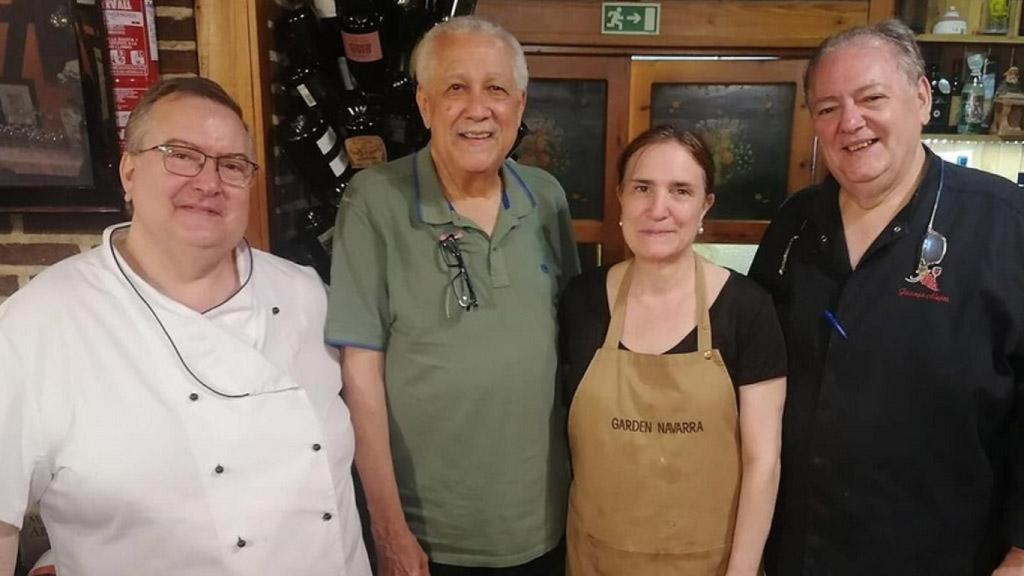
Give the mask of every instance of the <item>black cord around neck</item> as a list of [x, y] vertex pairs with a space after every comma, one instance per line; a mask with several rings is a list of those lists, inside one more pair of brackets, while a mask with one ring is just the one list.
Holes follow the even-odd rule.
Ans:
[[[113, 235], [118, 230], [112, 230], [108, 238], [111, 254], [116, 266], [123, 277], [151, 314], [170, 344], [177, 358], [187, 373], [199, 384], [204, 388], [221, 397], [228, 398], [243, 398], [251, 395], [250, 393], [236, 394], [230, 394], [222, 392], [208, 385], [194, 373], [183, 357], [174, 340], [154, 309], [131, 280], [120, 262], [115, 248]], [[253, 261], [252, 250], [247, 240], [243, 238], [249, 258], [249, 273], [243, 283], [227, 299], [206, 311], [207, 312], [216, 308], [228, 301], [241, 291], [248, 283], [251, 278], [253, 269]]]

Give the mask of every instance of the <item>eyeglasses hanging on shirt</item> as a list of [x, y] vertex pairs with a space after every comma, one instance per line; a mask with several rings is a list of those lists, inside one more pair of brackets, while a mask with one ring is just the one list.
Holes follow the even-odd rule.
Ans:
[[459, 307], [469, 311], [479, 305], [458, 241], [459, 236], [452, 232], [441, 237], [439, 245], [443, 261], [450, 269], [456, 270], [456, 274], [448, 284], [445, 300], [445, 307], [446, 317], [451, 318], [450, 301], [453, 294]]

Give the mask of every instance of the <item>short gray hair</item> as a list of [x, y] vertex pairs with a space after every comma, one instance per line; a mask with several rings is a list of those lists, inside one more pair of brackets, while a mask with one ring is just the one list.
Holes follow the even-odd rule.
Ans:
[[513, 74], [517, 87], [524, 92], [527, 87], [529, 78], [526, 60], [522, 47], [514, 35], [502, 27], [488, 20], [474, 16], [459, 16], [451, 19], [436, 26], [426, 33], [417, 45], [412, 55], [411, 68], [414, 79], [421, 85], [425, 83], [437, 60], [436, 49], [437, 41], [444, 35], [479, 35], [491, 37], [505, 44], [513, 54]]
[[125, 130], [125, 150], [129, 152], [140, 152], [144, 130], [147, 125], [151, 110], [156, 103], [162, 100], [186, 96], [192, 96], [211, 101], [227, 108], [235, 114], [248, 132], [240, 106], [219, 84], [212, 80], [200, 77], [180, 77], [161, 80], [150, 88], [131, 112]]
[[894, 18], [872, 25], [855, 27], [832, 36], [822, 42], [808, 63], [804, 76], [804, 86], [805, 98], [809, 99], [812, 81], [820, 63], [830, 53], [853, 44], [872, 40], [879, 41], [891, 47], [896, 55], [896, 65], [911, 86], [915, 86], [925, 74], [925, 61], [915, 40], [914, 33], [900, 20]]

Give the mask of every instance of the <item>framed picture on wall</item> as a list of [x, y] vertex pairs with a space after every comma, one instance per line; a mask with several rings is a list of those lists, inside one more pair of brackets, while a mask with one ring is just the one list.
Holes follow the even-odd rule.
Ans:
[[586, 261], [595, 265], [617, 261], [624, 256], [624, 246], [618, 226], [619, 208], [615, 193], [616, 185], [615, 162], [627, 129], [625, 114], [630, 61], [625, 57], [542, 55], [527, 55], [530, 78], [524, 121], [530, 132], [514, 153], [519, 162], [540, 167], [554, 175], [565, 189], [577, 242], [590, 246]]
[[119, 152], [110, 91], [112, 85], [104, 57], [107, 51], [99, 3], [84, 3], [73, 0], [18, 0], [0, 11], [0, 211], [87, 211], [120, 212], [123, 206], [117, 167]]
[[0, 78], [0, 124], [23, 126], [36, 126], [38, 122], [38, 107], [32, 82], [27, 80]]
[[631, 89], [630, 136], [634, 136], [654, 125], [668, 124], [694, 132], [707, 144], [715, 161], [715, 205], [706, 220], [703, 241], [718, 242], [758, 243], [773, 213], [787, 196], [819, 179], [814, 172], [812, 127], [804, 99], [802, 79], [805, 60], [694, 60], [690, 61], [638, 61], [633, 63]]

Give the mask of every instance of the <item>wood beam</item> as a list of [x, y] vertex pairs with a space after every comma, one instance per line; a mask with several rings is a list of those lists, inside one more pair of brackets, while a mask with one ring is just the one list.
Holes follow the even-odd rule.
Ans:
[[200, 75], [220, 83], [242, 108], [244, 119], [254, 140], [257, 162], [261, 167], [251, 191], [249, 222], [246, 236], [252, 246], [264, 250], [269, 249], [270, 242], [267, 197], [269, 184], [268, 173], [268, 116], [263, 107], [271, 100], [264, 93], [270, 83], [262, 81], [263, 65], [260, 56], [261, 34], [265, 34], [261, 7], [258, 0], [195, 0], [195, 12], [198, 56]]

